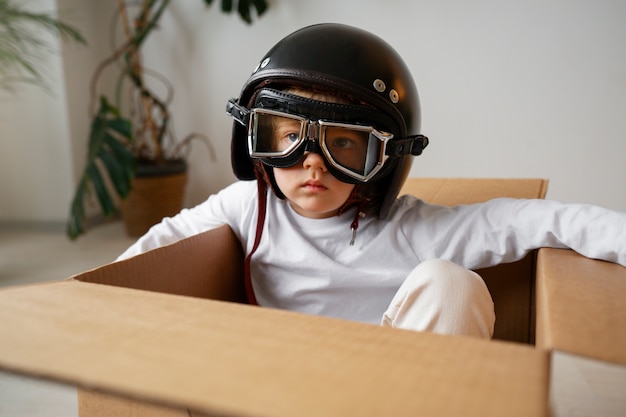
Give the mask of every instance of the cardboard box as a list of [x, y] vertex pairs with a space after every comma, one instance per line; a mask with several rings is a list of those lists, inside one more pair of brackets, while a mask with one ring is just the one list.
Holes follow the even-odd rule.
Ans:
[[[562, 416], [588, 409], [590, 415], [620, 415], [626, 393], [624, 290], [626, 267], [586, 259], [569, 251], [540, 249], [537, 270], [537, 347], [525, 344], [418, 333], [244, 305], [241, 246], [228, 227], [222, 227], [121, 262], [110, 264], [59, 282], [0, 290], [0, 369], [79, 386], [79, 416], [263, 416], [427, 415], [448, 416]], [[466, 202], [479, 198], [481, 186], [491, 187], [491, 180], [425, 180], [436, 193], [427, 197], [433, 201], [455, 187], [465, 190]], [[505, 288], [509, 295], [534, 317], [534, 258], [529, 288]], [[508, 320], [513, 328], [525, 328], [533, 319], [518, 315], [498, 317], [496, 323]], [[545, 194], [545, 181], [524, 182], [540, 197]]]
[[[536, 316], [536, 347], [550, 353], [550, 412], [555, 417], [578, 415], [611, 416], [626, 416], [626, 303], [626, 268], [619, 265], [585, 258], [571, 251], [548, 249], [541, 249], [537, 266], [535, 262], [536, 252], [521, 261], [477, 271], [485, 280], [495, 302], [496, 316], [495, 338], [534, 344]], [[404, 191], [431, 202], [444, 205], [469, 204], [499, 197], [524, 198], [544, 198], [547, 191], [548, 181], [539, 179], [502, 179], [421, 178], [407, 180]]]
[[541, 249], [538, 256], [537, 271], [537, 348], [551, 352], [550, 408], [554, 417], [577, 415], [610, 416], [622, 416], [626, 414], [626, 268], [616, 264], [586, 258], [569, 250]]
[[[407, 331], [195, 297], [187, 282], [202, 283], [203, 297], [238, 293], [222, 283], [230, 279], [221, 243], [234, 239], [229, 228], [223, 227], [120, 263], [108, 265], [64, 281], [0, 290], [0, 369], [74, 384], [81, 388], [80, 416], [133, 415], [195, 415], [264, 416], [428, 415], [449, 416], [547, 416], [548, 354], [525, 345]], [[184, 275], [170, 275], [172, 264], [186, 265]], [[145, 287], [162, 291], [183, 292], [187, 295], [174, 295], [136, 289]]]
[[548, 350], [559, 350], [615, 363], [626, 365], [626, 268], [616, 264], [586, 258], [570, 250], [548, 249], [541, 249], [538, 256], [537, 277], [537, 302], [538, 306], [537, 325], [537, 347]]

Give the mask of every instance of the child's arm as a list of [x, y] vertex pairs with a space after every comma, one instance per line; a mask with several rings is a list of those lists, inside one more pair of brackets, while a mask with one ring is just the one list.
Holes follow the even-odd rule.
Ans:
[[246, 207], [256, 206], [256, 185], [251, 182], [238, 182], [213, 195], [204, 202], [192, 208], [184, 209], [174, 217], [164, 218], [161, 222], [154, 226], [144, 235], [119, 256], [117, 260], [128, 258], [158, 247], [164, 246], [194, 235], [216, 228], [227, 223], [235, 233], [241, 228], [241, 220]]
[[570, 248], [587, 257], [614, 262], [626, 266], [626, 213], [614, 211], [591, 205], [579, 204], [566, 204], [550, 200], [496, 199], [485, 203], [448, 208], [422, 204], [417, 210], [421, 218], [413, 240], [430, 257], [449, 259], [468, 268], [480, 268], [521, 259], [527, 252], [541, 247]]

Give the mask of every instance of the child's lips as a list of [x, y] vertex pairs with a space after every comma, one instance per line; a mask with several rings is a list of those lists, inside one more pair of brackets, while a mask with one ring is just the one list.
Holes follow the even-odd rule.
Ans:
[[307, 180], [303, 185], [303, 187], [308, 189], [315, 190], [326, 190], [327, 188], [322, 182], [314, 180]]

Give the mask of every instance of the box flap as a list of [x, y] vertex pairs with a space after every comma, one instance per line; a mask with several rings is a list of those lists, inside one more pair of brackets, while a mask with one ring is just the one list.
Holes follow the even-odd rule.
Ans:
[[544, 179], [476, 178], [408, 178], [399, 194], [411, 194], [430, 203], [450, 206], [460, 204], [469, 204], [487, 201], [498, 197], [521, 198], [545, 198], [548, 186], [548, 180]]
[[626, 364], [626, 268], [613, 263], [589, 259], [569, 250], [549, 249], [539, 250], [537, 265], [537, 331], [536, 342], [537, 346], [546, 349], [556, 349], [607, 361]]
[[163, 405], [184, 408], [200, 413], [239, 416], [261, 415], [284, 416], [410, 415], [465, 416], [543, 416], [547, 414], [548, 354], [524, 345], [412, 332], [238, 304], [66, 280], [55, 283], [0, 290], [0, 368], [19, 373], [62, 381], [84, 388]]
[[184, 295], [238, 302], [245, 302], [246, 298], [245, 294], [243, 272], [244, 256], [240, 242], [228, 226], [224, 226], [184, 239], [170, 245], [163, 246], [129, 259], [109, 264], [75, 276], [72, 278], [80, 281], [180, 295]]

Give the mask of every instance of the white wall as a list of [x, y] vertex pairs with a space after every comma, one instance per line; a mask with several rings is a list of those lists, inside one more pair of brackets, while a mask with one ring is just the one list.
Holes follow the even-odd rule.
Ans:
[[[624, 156], [626, 152], [626, 59], [623, 41], [626, 37], [626, 2], [615, 0], [581, 1], [561, 0], [477, 1], [323, 0], [273, 0], [268, 14], [249, 27], [236, 16], [223, 15], [215, 6], [205, 11], [202, 0], [173, 2], [162, 22], [162, 29], [147, 44], [144, 63], [168, 77], [176, 88], [173, 111], [176, 132], [180, 137], [195, 130], [208, 135], [219, 158], [213, 162], [201, 142], [194, 143], [191, 150], [192, 171], [187, 204], [194, 204], [233, 181], [229, 157], [231, 120], [223, 113], [226, 100], [237, 93], [259, 59], [279, 39], [304, 25], [329, 21], [348, 23], [373, 31], [395, 46], [413, 71], [420, 93], [423, 111], [423, 133], [431, 138], [431, 146], [414, 162], [413, 176], [514, 177], [542, 177], [551, 179], [548, 197], [566, 201], [591, 203], [626, 211]], [[59, 3], [87, 19], [91, 48], [73, 49], [64, 57], [69, 121], [66, 125], [74, 153], [71, 157], [74, 173], [81, 168], [87, 124], [85, 117], [87, 75], [94, 67], [92, 56], [105, 56], [107, 15], [101, 2], [64, 0]], [[4, 202], [21, 198], [1, 171], [0, 220], [20, 218], [26, 211]], [[59, 193], [47, 216], [64, 221], [69, 202], [66, 191]], [[6, 123], [1, 124], [3, 161], [23, 149], [20, 141], [5, 142]], [[47, 130], [61, 136], [68, 133], [53, 120], [46, 120]], [[28, 184], [43, 199], [46, 189], [37, 183]], [[29, 210], [31, 220], [44, 218], [38, 210]], [[57, 179], [59, 190], [67, 189], [66, 178]], [[52, 167], [47, 166], [34, 175], [47, 176]]]
[[[72, 157], [71, 148], [68, 138], [67, 109], [65, 102], [65, 88], [62, 73], [61, 57], [55, 52], [59, 50], [58, 43], [52, 39], [49, 46], [51, 53], [41, 65], [50, 91], [29, 85], [22, 86], [15, 95], [0, 91], [0, 220], [53, 222], [59, 220], [61, 213], [65, 213], [72, 192], [73, 174], [70, 161]], [[55, 0], [33, 0], [28, 2], [28, 8], [37, 11], [55, 11]]]

